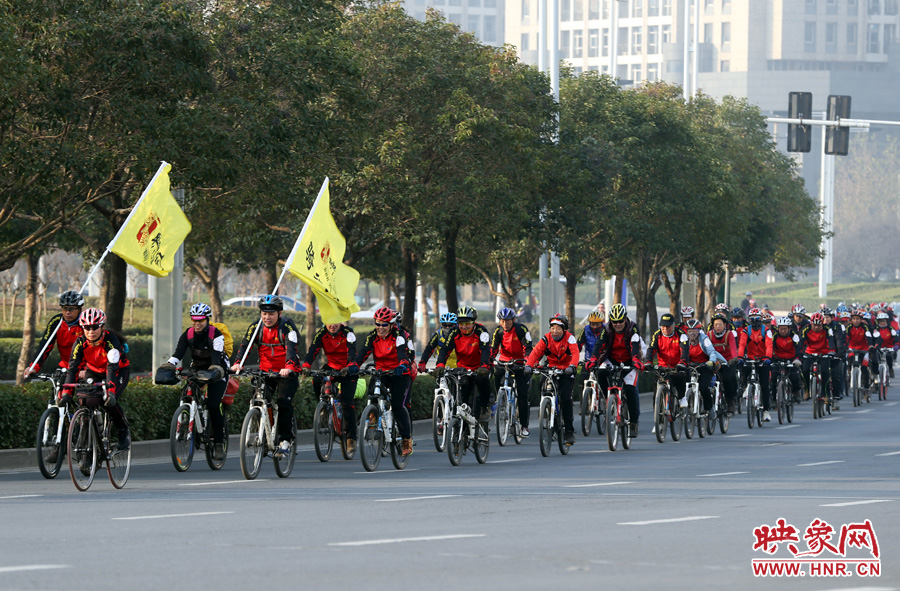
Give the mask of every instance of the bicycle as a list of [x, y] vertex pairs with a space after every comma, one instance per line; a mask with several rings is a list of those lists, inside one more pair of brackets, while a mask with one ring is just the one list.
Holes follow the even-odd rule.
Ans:
[[519, 417], [517, 388], [513, 372], [521, 370], [524, 366], [522, 362], [507, 362], [497, 361], [496, 365], [504, 369], [504, 374], [497, 395], [496, 424], [498, 444], [502, 447], [506, 445], [509, 435], [512, 434], [516, 444], [521, 444], [523, 439]]
[[684, 424], [685, 434], [688, 439], [692, 439], [696, 427], [696, 431], [700, 438], [706, 438], [705, 427], [707, 413], [702, 408], [702, 399], [699, 387], [699, 365], [691, 365], [689, 368], [689, 379], [686, 385], [687, 411], [687, 415]]
[[719, 426], [720, 431], [723, 435], [727, 433], [729, 426], [729, 414], [726, 409], [727, 405], [724, 399], [725, 394], [723, 382], [717, 375], [714, 376], [715, 384], [711, 386], [713, 397], [713, 413], [707, 413], [707, 435], [713, 435], [715, 431], [717, 421]]
[[763, 422], [764, 408], [762, 404], [762, 395], [757, 370], [759, 363], [757, 360], [747, 359], [744, 362], [750, 370], [750, 374], [746, 381], [746, 385], [742, 395], [747, 411], [747, 423], [749, 429], [753, 429], [753, 423], [755, 419], [757, 427], [761, 427]]
[[64, 442], [66, 438], [72, 410], [68, 404], [62, 407], [57, 404], [60, 387], [65, 378], [66, 370], [61, 367], [50, 374], [32, 374], [29, 379], [50, 382], [52, 390], [46, 409], [39, 419], [36, 438], [36, 453], [40, 472], [46, 479], [53, 479], [58, 475], [62, 465], [65, 449]]
[[390, 453], [394, 467], [398, 470], [404, 469], [408, 462], [408, 456], [402, 456], [402, 443], [398, 425], [393, 416], [389, 390], [382, 378], [394, 376], [393, 370], [379, 370], [369, 366], [359, 372], [372, 376], [373, 382], [367, 405], [361, 415], [358, 430], [358, 443], [362, 465], [369, 472], [377, 469], [381, 456]]
[[669, 383], [670, 376], [680, 371], [676, 368], [665, 368], [655, 367], [654, 372], [657, 376], [657, 386], [654, 392], [654, 432], [659, 443], [665, 443], [667, 423], [673, 441], [679, 442], [686, 413], [684, 408], [679, 404], [676, 393]]
[[[206, 406], [206, 394], [199, 395], [204, 385], [208, 384], [208, 378], [200, 375], [199, 370], [181, 369], [175, 373], [182, 381], [181, 403], [173, 415], [170, 430], [170, 455], [175, 468], [179, 473], [190, 469], [195, 449], [204, 448], [207, 462], [211, 470], [220, 470], [224, 465], [226, 459], [216, 460], [214, 453], [214, 439], [209, 418], [209, 412]], [[223, 442], [226, 458], [228, 447], [228, 433], [227, 414], [222, 403], [222, 411], [225, 434]]]
[[630, 449], [630, 418], [628, 406], [623, 399], [623, 391], [624, 377], [633, 369], [629, 366], [619, 364], [610, 369], [610, 385], [607, 391], [605, 416], [607, 421], [606, 434], [607, 441], [610, 451], [617, 451], [618, 441], [621, 437], [623, 449]]
[[106, 462], [107, 472], [111, 483], [117, 489], [123, 488], [130, 474], [131, 462], [131, 446], [126, 450], [118, 450], [118, 431], [114, 427], [104, 404], [109, 395], [105, 383], [96, 384], [90, 379], [74, 384], [65, 384], [64, 388], [74, 388], [77, 408], [70, 421], [67, 443], [68, 466], [73, 483], [80, 492], [87, 491], [92, 483], [98, 468], [102, 462]]
[[265, 387], [265, 378], [280, 378], [280, 372], [255, 369], [246, 369], [241, 373], [250, 377], [251, 393], [249, 407], [242, 424], [240, 444], [240, 465], [243, 476], [248, 480], [256, 479], [261, 469], [263, 458], [271, 454], [276, 474], [281, 478], [287, 478], [292, 472], [296, 457], [296, 420], [291, 427], [291, 441], [288, 454], [278, 453], [279, 441], [277, 429], [279, 412], [277, 406], [273, 401], [274, 394]]
[[788, 423], [792, 423], [793, 417], [793, 394], [789, 392], [790, 381], [789, 380], [789, 369], [791, 365], [788, 361], [777, 360], [773, 362], [773, 377], [775, 380], [775, 401], [779, 424], [783, 424], [786, 419]]
[[853, 406], [857, 407], [861, 405], [862, 393], [863, 389], [861, 385], [862, 371], [862, 363], [865, 352], [859, 351], [850, 351], [851, 360], [850, 364], [848, 388], [853, 400]]
[[[458, 466], [461, 462], [462, 457], [470, 447], [473, 449], [478, 463], [483, 465], [487, 460], [490, 442], [490, 438], [486, 428], [474, 415], [474, 411], [466, 401], [457, 398], [450, 425], [450, 434], [447, 444], [447, 453], [451, 465]], [[460, 381], [467, 379], [475, 373], [470, 370], [461, 370], [463, 373], [458, 373]], [[459, 397], [459, 389], [457, 389], [457, 397]]]
[[[432, 427], [433, 439], [436, 451], [441, 452], [445, 451], [448, 435], [448, 430], [455, 403], [455, 393], [458, 387], [456, 375], [456, 368], [447, 368], [436, 380], [436, 387], [434, 393], [432, 420]], [[434, 377], [435, 369], [432, 369], [427, 372]]]
[[322, 379], [320, 398], [313, 415], [313, 425], [314, 447], [316, 455], [320, 462], [328, 462], [331, 456], [335, 439], [339, 439], [342, 456], [345, 460], [352, 460], [355, 456], [355, 451], [349, 452], [347, 445], [347, 438], [343, 429], [343, 419], [342, 404], [335, 390], [333, 379], [341, 375], [340, 370], [324, 369], [322, 370], [311, 370], [309, 374]]
[[813, 403], [813, 419], [823, 418], [826, 412], [830, 415], [832, 411], [832, 401], [829, 392], [830, 384], [823, 384], [820, 373], [819, 366], [820, 359], [825, 363], [830, 363], [831, 355], [806, 354], [805, 357], [813, 360], [809, 375], [809, 382], [810, 396]]
[[893, 355], [893, 348], [883, 347], [879, 349], [881, 356], [879, 366], [879, 378], [878, 400], [887, 400], [887, 388], [889, 387], [890, 383], [889, 371], [887, 365], [888, 358]]
[[581, 399], [581, 422], [582, 432], [584, 436], [590, 435], [592, 422], [596, 422], [598, 435], [603, 436], [606, 432], [606, 394], [600, 386], [596, 379], [594, 371], [590, 371], [588, 377], [585, 381]]
[[539, 408], [539, 436], [540, 450], [543, 457], [549, 456], [552, 439], [555, 435], [561, 455], [567, 455], [569, 447], [565, 442], [564, 422], [561, 413], [559, 393], [556, 378], [564, 374], [564, 370], [556, 368], [540, 367], [533, 370], [544, 377], [541, 387], [541, 400]]

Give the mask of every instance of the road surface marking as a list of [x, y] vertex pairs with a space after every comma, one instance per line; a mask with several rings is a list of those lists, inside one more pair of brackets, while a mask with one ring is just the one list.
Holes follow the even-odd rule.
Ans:
[[771, 442], [773, 443], [768, 443], [760, 445], [760, 447], [777, 446], [784, 445], [784, 443], [782, 442]]
[[407, 472], [418, 471], [418, 469], [405, 469], [403, 470], [390, 470], [374, 471], [370, 472], [366, 471], [353, 472], [356, 474], [377, 474], [398, 473], [402, 473]]
[[257, 482], [264, 482], [269, 479], [259, 479], [249, 480], [243, 479], [245, 480], [218, 481], [205, 482], [187, 483], [180, 483], [180, 486], [205, 486], [209, 485], [230, 484], [236, 483]]
[[28, 565], [4, 567], [0, 567], [0, 574], [5, 573], [18, 572], [25, 571], [46, 570], [67, 568], [71, 568], [71, 565], [66, 565], [46, 564], [44, 565]]
[[795, 466], [802, 467], [817, 466], [824, 465], [840, 463], [846, 462], [842, 460], [832, 460], [830, 461], [826, 461], [809, 463], [799, 464]]
[[114, 520], [136, 520], [155, 519], [172, 518], [216, 515], [229, 514], [233, 514], [233, 511], [219, 511], [215, 512], [209, 512], [187, 513], [177, 514], [157, 515], [111, 518]]
[[841, 507], [859, 505], [878, 503], [885, 502], [891, 502], [891, 500], [864, 500], [862, 501], [858, 501], [838, 503], [820, 505], [820, 507]]
[[719, 516], [691, 516], [689, 517], [675, 518], [643, 521], [631, 522], [623, 522], [617, 524], [619, 525], [644, 525], [664, 523], [682, 522], [700, 520], [719, 518]]
[[737, 475], [750, 473], [745, 471], [736, 471], [734, 472], [716, 473], [696, 475], [699, 477], [711, 477], [720, 476]]
[[586, 484], [566, 485], [565, 488], [577, 488], [588, 487], [607, 486], [620, 485], [631, 484], [634, 482], [624, 481], [619, 482], [614, 482], [594, 483]]
[[887, 456], [900, 455], [900, 451], [894, 451], [896, 452], [891, 452], [879, 454], [876, 454], [876, 457], [882, 457]]
[[834, 416], [830, 417], [822, 419], [823, 421], [827, 421], [838, 420], [845, 418], [842, 416]]
[[750, 435], [748, 434], [736, 434], [732, 435], [727, 435], [724, 437], [731, 438], [735, 438], [746, 437]]
[[780, 426], [775, 428], [780, 430], [794, 428], [801, 426], [802, 425], [793, 424], [789, 424], [791, 425]]
[[402, 498], [380, 499], [374, 501], [376, 502], [387, 502], [408, 501], [415, 500], [438, 499], [456, 497], [463, 496], [461, 495], [446, 494], [448, 495], [436, 495], [430, 496], [412, 497]]
[[889, 402], [891, 403], [887, 403], [883, 406], [891, 407], [889, 406], [894, 406], [898, 404], [900, 404], [900, 402]]
[[44, 495], [36, 494], [24, 494], [22, 495], [16, 495], [6, 496], [0, 497], [0, 499], [12, 499], [25, 498], [40, 497]]
[[527, 461], [535, 459], [536, 458], [512, 458], [514, 459], [509, 459], [492, 461], [486, 462], [491, 464], [504, 463], [516, 462], [523, 461]]
[[866, 410], [862, 410], [856, 411], [856, 414], [864, 414], [872, 412], [872, 409], [864, 409]]
[[328, 546], [355, 546], [378, 545], [398, 543], [408, 542], [429, 541], [435, 541], [455, 539], [472, 538], [485, 537], [487, 534], [458, 534], [454, 535], [432, 536], [387, 539], [363, 540], [364, 541], [329, 543]]

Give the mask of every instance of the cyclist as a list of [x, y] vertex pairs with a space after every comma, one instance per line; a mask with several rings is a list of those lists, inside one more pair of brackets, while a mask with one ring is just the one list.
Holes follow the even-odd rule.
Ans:
[[479, 421], [485, 424], [485, 432], [491, 415], [491, 388], [488, 376], [490, 367], [490, 335], [484, 326], [476, 322], [478, 312], [470, 306], [464, 306], [456, 310], [458, 325], [448, 338], [447, 346], [441, 349], [436, 366], [439, 376], [442, 371], [450, 354], [456, 352], [457, 367], [477, 372], [472, 379], [460, 380], [458, 387], [460, 400], [471, 402], [473, 387], [477, 387], [478, 393], [476, 404], [470, 405]]
[[717, 313], [713, 317], [707, 336], [718, 353], [726, 360], [726, 364], [721, 367], [716, 378], [721, 381], [724, 389], [727, 411], [730, 415], [735, 413], [735, 405], [738, 387], [736, 377], [737, 347], [734, 336], [734, 331], [729, 329], [728, 317], [721, 313]]
[[692, 364], [696, 364], [699, 374], [699, 390], [704, 402], [704, 411], [709, 412], [712, 408], [714, 402], [710, 388], [712, 378], [717, 366], [726, 363], [726, 359], [717, 351], [708, 337], [702, 330], [702, 323], [695, 319], [689, 319], [686, 324], [689, 350], [688, 359]]
[[[810, 355], [833, 355], [836, 351], [836, 345], [833, 331], [825, 326], [823, 314], [817, 312], [810, 318], [810, 324], [805, 327], [802, 335], [801, 344], [803, 352]], [[832, 364], [820, 359], [819, 372], [823, 389], [828, 387], [828, 379], [832, 375], [831, 368]], [[814, 359], [807, 357], [803, 359], [803, 377], [807, 392], [810, 388], [810, 372]], [[836, 397], [838, 397], [838, 389], [834, 388]]]
[[[490, 352], [490, 358], [505, 362], [524, 363], [525, 358], [530, 354], [533, 348], [532, 338], [528, 329], [522, 324], [515, 322], [516, 312], [510, 308], [502, 308], [497, 315], [499, 325], [494, 331], [491, 339]], [[529, 436], [529, 405], [528, 396], [530, 388], [530, 380], [523, 369], [516, 369], [514, 374], [519, 411], [519, 420], [523, 437]], [[505, 372], [504, 368], [496, 367], [494, 375], [494, 389], [498, 392]]]
[[716, 316], [720, 316], [723, 318], [726, 325], [729, 329], [733, 329], [733, 327], [729, 321], [728, 317], [731, 311], [727, 304], [721, 303], [715, 307], [713, 316], [710, 320], [705, 332], [709, 333], [712, 331]]
[[[743, 358], [762, 362], [757, 373], [759, 379], [760, 391], [763, 395], [764, 421], [770, 421], [770, 396], [766, 395], [771, 392], [770, 387], [770, 369], [772, 353], [772, 331], [763, 324], [761, 309], [753, 307], [748, 311], [749, 326], [743, 330], [739, 347], [738, 355]], [[744, 381], [748, 379], [750, 371], [745, 366], [742, 373]]]
[[406, 394], [410, 386], [410, 362], [406, 339], [396, 324], [398, 314], [390, 308], [382, 307], [374, 313], [375, 329], [367, 335], [363, 347], [358, 353], [357, 363], [360, 367], [371, 354], [377, 370], [386, 371], [393, 371], [393, 376], [386, 380], [391, 396], [391, 407], [397, 422], [402, 440], [401, 445], [401, 452], [404, 457], [413, 453], [410, 416], [405, 403]]
[[841, 399], [846, 390], [846, 378], [845, 380], [846, 368], [847, 351], [846, 340], [846, 328], [839, 322], [834, 321], [838, 314], [826, 306], [820, 311], [823, 314], [825, 327], [831, 329], [833, 333], [835, 341], [836, 353], [835, 357], [831, 364], [832, 371], [831, 373], [833, 390], [837, 399]]
[[581, 353], [582, 369], [576, 377], [575, 390], [579, 392], [583, 390], [583, 385], [589, 375], [590, 370], [587, 366], [593, 354], [596, 342], [604, 335], [605, 331], [603, 314], [595, 310], [588, 314], [586, 319], [587, 324], [580, 333], [577, 339], [578, 348]]
[[[351, 327], [340, 323], [325, 324], [317, 331], [313, 338], [301, 368], [301, 375], [310, 376], [310, 369], [320, 351], [324, 352], [328, 369], [340, 372], [340, 377], [333, 377], [333, 383], [340, 387], [340, 402], [342, 413], [342, 424], [348, 453], [353, 454], [356, 448], [356, 412], [354, 399], [358, 380], [358, 371], [356, 345], [356, 336]], [[316, 398], [320, 396], [323, 379], [316, 376], [313, 380], [313, 387]]]
[[732, 329], [736, 332], [740, 331], [744, 328], [745, 324], [745, 312], [740, 308], [734, 308], [731, 313], [731, 323]]
[[[66, 379], [66, 384], [74, 384], [79, 379], [106, 380], [107, 392], [104, 402], [111, 419], [118, 430], [118, 450], [124, 451], [130, 448], [130, 438], [127, 419], [118, 401], [122, 396], [130, 378], [130, 371], [127, 348], [119, 334], [104, 329], [106, 318], [104, 311], [94, 308], [87, 308], [79, 315], [79, 323], [84, 332], [74, 343], [69, 361]], [[64, 405], [72, 401], [72, 391], [65, 388], [59, 405]]]
[[[773, 337], [773, 360], [782, 361], [789, 365], [788, 376], [791, 388], [794, 403], [800, 403], [800, 381], [798, 372], [801, 365], [800, 359], [802, 351], [801, 338], [793, 329], [793, 322], [789, 316], [778, 317], [776, 331]], [[775, 388], [774, 379], [771, 386]]]
[[530, 375], [535, 367], [546, 355], [548, 366], [552, 368], [563, 369], [565, 373], [557, 378], [557, 382], [565, 432], [565, 443], [570, 446], [575, 443], [574, 418], [572, 392], [574, 386], [576, 366], [578, 362], [579, 354], [576, 337], [568, 331], [569, 322], [565, 315], [557, 313], [549, 319], [550, 329], [537, 343], [528, 357], [525, 372]]
[[[877, 360], [877, 356], [871, 355], [872, 360], [870, 360], [870, 354], [874, 349], [874, 340], [867, 324], [864, 322], [863, 311], [858, 308], [854, 308], [850, 313], [850, 325], [847, 329], [847, 345], [848, 355], [863, 354], [863, 366], [869, 366], [872, 371], [873, 375], [877, 375], [878, 367]], [[864, 389], [869, 387], [869, 372], [862, 370], [862, 380]], [[874, 369], [872, 367], [874, 360]]]
[[689, 306], [685, 306], [680, 309], [681, 319], [681, 324], [677, 327], [683, 332], [685, 332], [687, 328], [687, 322], [690, 320], [695, 318], [695, 311], [693, 307]]
[[59, 296], [59, 301], [61, 313], [53, 316], [48, 323], [38, 346], [38, 351], [42, 350], [49, 339], [53, 339], [33, 366], [29, 365], [24, 371], [23, 377], [27, 379], [32, 373], [38, 373], [41, 366], [50, 354], [55, 344], [59, 350], [60, 359], [59, 368], [67, 369], [74, 343], [83, 333], [78, 320], [84, 304], [84, 297], [77, 291], [66, 291]]
[[246, 351], [256, 345], [259, 353], [259, 366], [261, 370], [278, 372], [279, 377], [266, 377], [264, 381], [265, 394], [275, 394], [278, 411], [278, 423], [277, 428], [280, 441], [276, 456], [281, 457], [289, 454], [293, 437], [292, 429], [294, 422], [293, 400], [299, 385], [297, 373], [300, 369], [300, 363], [297, 351], [298, 331], [292, 319], [282, 315], [283, 309], [283, 300], [275, 294], [261, 296], [258, 305], [261, 318], [250, 324], [235, 356], [235, 362], [232, 366], [233, 371], [238, 372], [242, 369], [241, 362]]
[[[446, 346], [447, 339], [451, 333], [457, 326], [457, 314], [450, 312], [440, 315], [440, 329], [435, 332], [430, 339], [423, 350], [417, 367], [418, 373], [424, 373], [426, 370], [426, 364], [435, 352], [439, 355], [441, 349]], [[456, 367], [456, 354], [455, 352], [448, 357], [446, 364], [448, 367]]]
[[209, 372], [210, 379], [207, 383], [207, 404], [214, 444], [214, 460], [219, 461], [225, 460], [225, 424], [221, 404], [227, 385], [225, 368], [230, 364], [225, 349], [225, 338], [219, 329], [210, 324], [211, 307], [204, 303], [195, 303], [190, 309], [189, 313], [192, 324], [180, 337], [173, 355], [160, 368], [174, 371], [189, 349], [191, 354], [191, 369]]
[[795, 332], [801, 335], [803, 334], [803, 330], [809, 323], [809, 318], [806, 314], [805, 307], [801, 304], [795, 304], [791, 310], [791, 316], [793, 320], [793, 327]]
[[880, 348], [887, 348], [895, 350], [887, 352], [884, 362], [887, 364], [890, 378], [894, 378], [893, 361], [893, 354], [900, 345], [900, 338], [898, 338], [898, 331], [890, 326], [890, 317], [887, 312], [883, 311], [877, 314], [876, 319], [878, 325], [873, 336], [881, 339]]
[[[654, 334], [645, 355], [645, 362], [653, 363], [653, 356], [656, 355], [658, 368], [676, 368], [682, 371], [686, 368], [689, 356], [688, 337], [681, 329], [675, 326], [675, 317], [670, 313], [665, 313], [660, 317], [659, 328]], [[682, 372], [673, 372], [669, 377], [669, 383], [675, 391], [681, 407], [687, 407], [685, 395], [687, 376]]]
[[601, 336], [597, 339], [586, 365], [586, 369], [595, 371], [599, 386], [605, 390], [609, 387], [608, 373], [607, 369], [612, 363], [628, 365], [633, 368], [624, 378], [623, 393], [629, 409], [631, 437], [637, 437], [640, 409], [637, 387], [639, 372], [643, 370], [643, 355], [646, 350], [646, 345], [640, 337], [636, 324], [628, 318], [626, 309], [620, 302], [611, 308], [608, 322]]

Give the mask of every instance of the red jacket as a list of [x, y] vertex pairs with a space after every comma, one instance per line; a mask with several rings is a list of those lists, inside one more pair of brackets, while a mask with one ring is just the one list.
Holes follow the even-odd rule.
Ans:
[[876, 328], [877, 335], [872, 335], [881, 339], [881, 348], [891, 348], [897, 346], [900, 341], [898, 338], [898, 331], [890, 327], [884, 328]]
[[504, 362], [515, 361], [525, 359], [531, 351], [533, 347], [531, 335], [527, 328], [523, 324], [514, 323], [513, 328], [506, 332], [500, 325], [495, 329], [492, 336], [490, 357], [495, 358], [499, 352], [499, 361]]
[[676, 328], [670, 336], [663, 335], [661, 329], [656, 331], [653, 336], [647, 351], [647, 359], [651, 361], [655, 352], [658, 360], [658, 366], [665, 368], [673, 368], [682, 363], [686, 364], [689, 357], [688, 336]]
[[560, 341], [555, 341], [549, 332], [540, 339], [527, 359], [527, 364], [532, 367], [536, 366], [546, 354], [549, 367], [561, 369], [577, 365], [579, 357], [579, 353], [576, 336], [565, 330]]
[[57, 325], [59, 325], [59, 329], [48, 346], [35, 365], [35, 371], [39, 371], [41, 364], [43, 364], [52, 351], [55, 342], [60, 355], [59, 367], [68, 368], [70, 358], [71, 358], [72, 349], [77, 339], [84, 334], [77, 320], [73, 326], [69, 326], [62, 318], [62, 314], [57, 314], [51, 318], [38, 345], [38, 350], [42, 349], [52, 334]]
[[338, 371], [350, 365], [356, 365], [356, 337], [351, 327], [341, 325], [337, 333], [333, 335], [324, 327], [320, 328], [315, 335], [310, 346], [306, 357], [302, 365], [303, 368], [310, 368], [320, 350], [324, 350], [327, 360], [327, 367]]
[[802, 339], [792, 330], [785, 338], [776, 332], [773, 336], [773, 359], [793, 360], [798, 358], [801, 351], [800, 343]]
[[754, 330], [749, 326], [741, 331], [746, 335], [739, 347], [738, 356], [755, 360], [766, 359], [771, 359], [772, 355], [772, 334], [770, 329], [764, 325], [758, 330]]
[[260, 369], [264, 371], [279, 371], [285, 368], [295, 371], [299, 370], [300, 362], [296, 348], [298, 341], [298, 332], [294, 323], [290, 318], [282, 316], [273, 327], [269, 328], [262, 325], [257, 333], [253, 343], [249, 342], [261, 321], [257, 320], [250, 325], [235, 355], [235, 360], [240, 361], [248, 347], [257, 346], [259, 351]]
[[79, 337], [73, 346], [67, 374], [66, 383], [76, 383], [78, 370], [82, 368], [94, 373], [105, 374], [108, 382], [113, 383], [119, 368], [129, 367], [129, 362], [123, 344], [116, 335], [104, 330], [101, 338], [96, 344], [92, 344], [83, 336]]
[[452, 351], [456, 351], [457, 361], [457, 367], [473, 370], [489, 366], [490, 358], [490, 337], [485, 327], [476, 323], [469, 335], [464, 335], [458, 327], [454, 329], [448, 337], [447, 346], [441, 349], [436, 366], [443, 368], [447, 358]]
[[847, 327], [846, 338], [848, 350], [867, 351], [873, 344], [871, 332], [866, 324], [862, 323], [857, 328], [851, 325]]
[[730, 330], [725, 330], [722, 337], [717, 337], [713, 331], [708, 331], [707, 334], [715, 349], [728, 361], [737, 356], [737, 347], [734, 336], [734, 332]]
[[836, 345], [833, 331], [827, 327], [822, 330], [817, 332], [812, 329], [812, 325], [808, 325], [804, 328], [803, 337], [803, 351], [806, 353], [819, 355], [832, 354], [836, 351]]
[[376, 369], [384, 371], [394, 370], [398, 367], [403, 367], [403, 374], [409, 374], [409, 357], [406, 338], [399, 331], [395, 325], [385, 337], [379, 337], [376, 330], [372, 330], [367, 336], [363, 348], [358, 355], [357, 364], [362, 365], [369, 355], [373, 356]]

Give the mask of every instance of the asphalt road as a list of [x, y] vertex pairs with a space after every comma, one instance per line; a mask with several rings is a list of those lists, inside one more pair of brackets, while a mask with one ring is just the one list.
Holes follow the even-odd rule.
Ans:
[[[88, 493], [76, 492], [65, 467], [57, 480], [47, 481], [34, 469], [0, 471], [0, 589], [126, 590], [275, 588], [412, 589], [573, 589], [608, 585], [624, 589], [900, 589], [900, 388], [893, 388], [888, 402], [873, 402], [855, 410], [850, 403], [826, 420], [813, 421], [810, 403], [799, 406], [793, 426], [771, 423], [749, 431], [742, 416], [735, 416], [727, 435], [659, 444], [649, 432], [649, 400], [642, 401], [645, 420], [631, 450], [609, 452], [604, 438], [580, 436], [568, 456], [541, 457], [535, 433], [520, 446], [492, 444], [487, 465], [478, 465], [470, 452], [456, 468], [432, 448], [429, 432], [418, 428], [415, 452], [406, 471], [396, 471], [386, 457], [376, 473], [364, 473], [359, 460], [319, 463], [310, 447], [303, 448], [291, 478], [278, 479], [269, 460], [257, 481], [243, 480], [234, 449], [223, 471], [211, 472], [200, 457], [186, 474], [176, 473], [167, 458], [136, 461], [125, 489], [116, 492], [101, 473]], [[836, 530], [829, 540], [836, 547], [842, 527], [871, 522], [879, 545], [881, 576], [818, 577], [808, 572], [792, 578], [753, 577], [752, 559], [793, 557], [784, 544], [771, 556], [754, 549], [754, 529], [781, 519], [798, 529], [798, 552], [808, 551], [803, 532], [817, 518]], [[850, 548], [843, 558], [871, 558], [866, 548]], [[827, 549], [818, 558], [841, 558]]]

